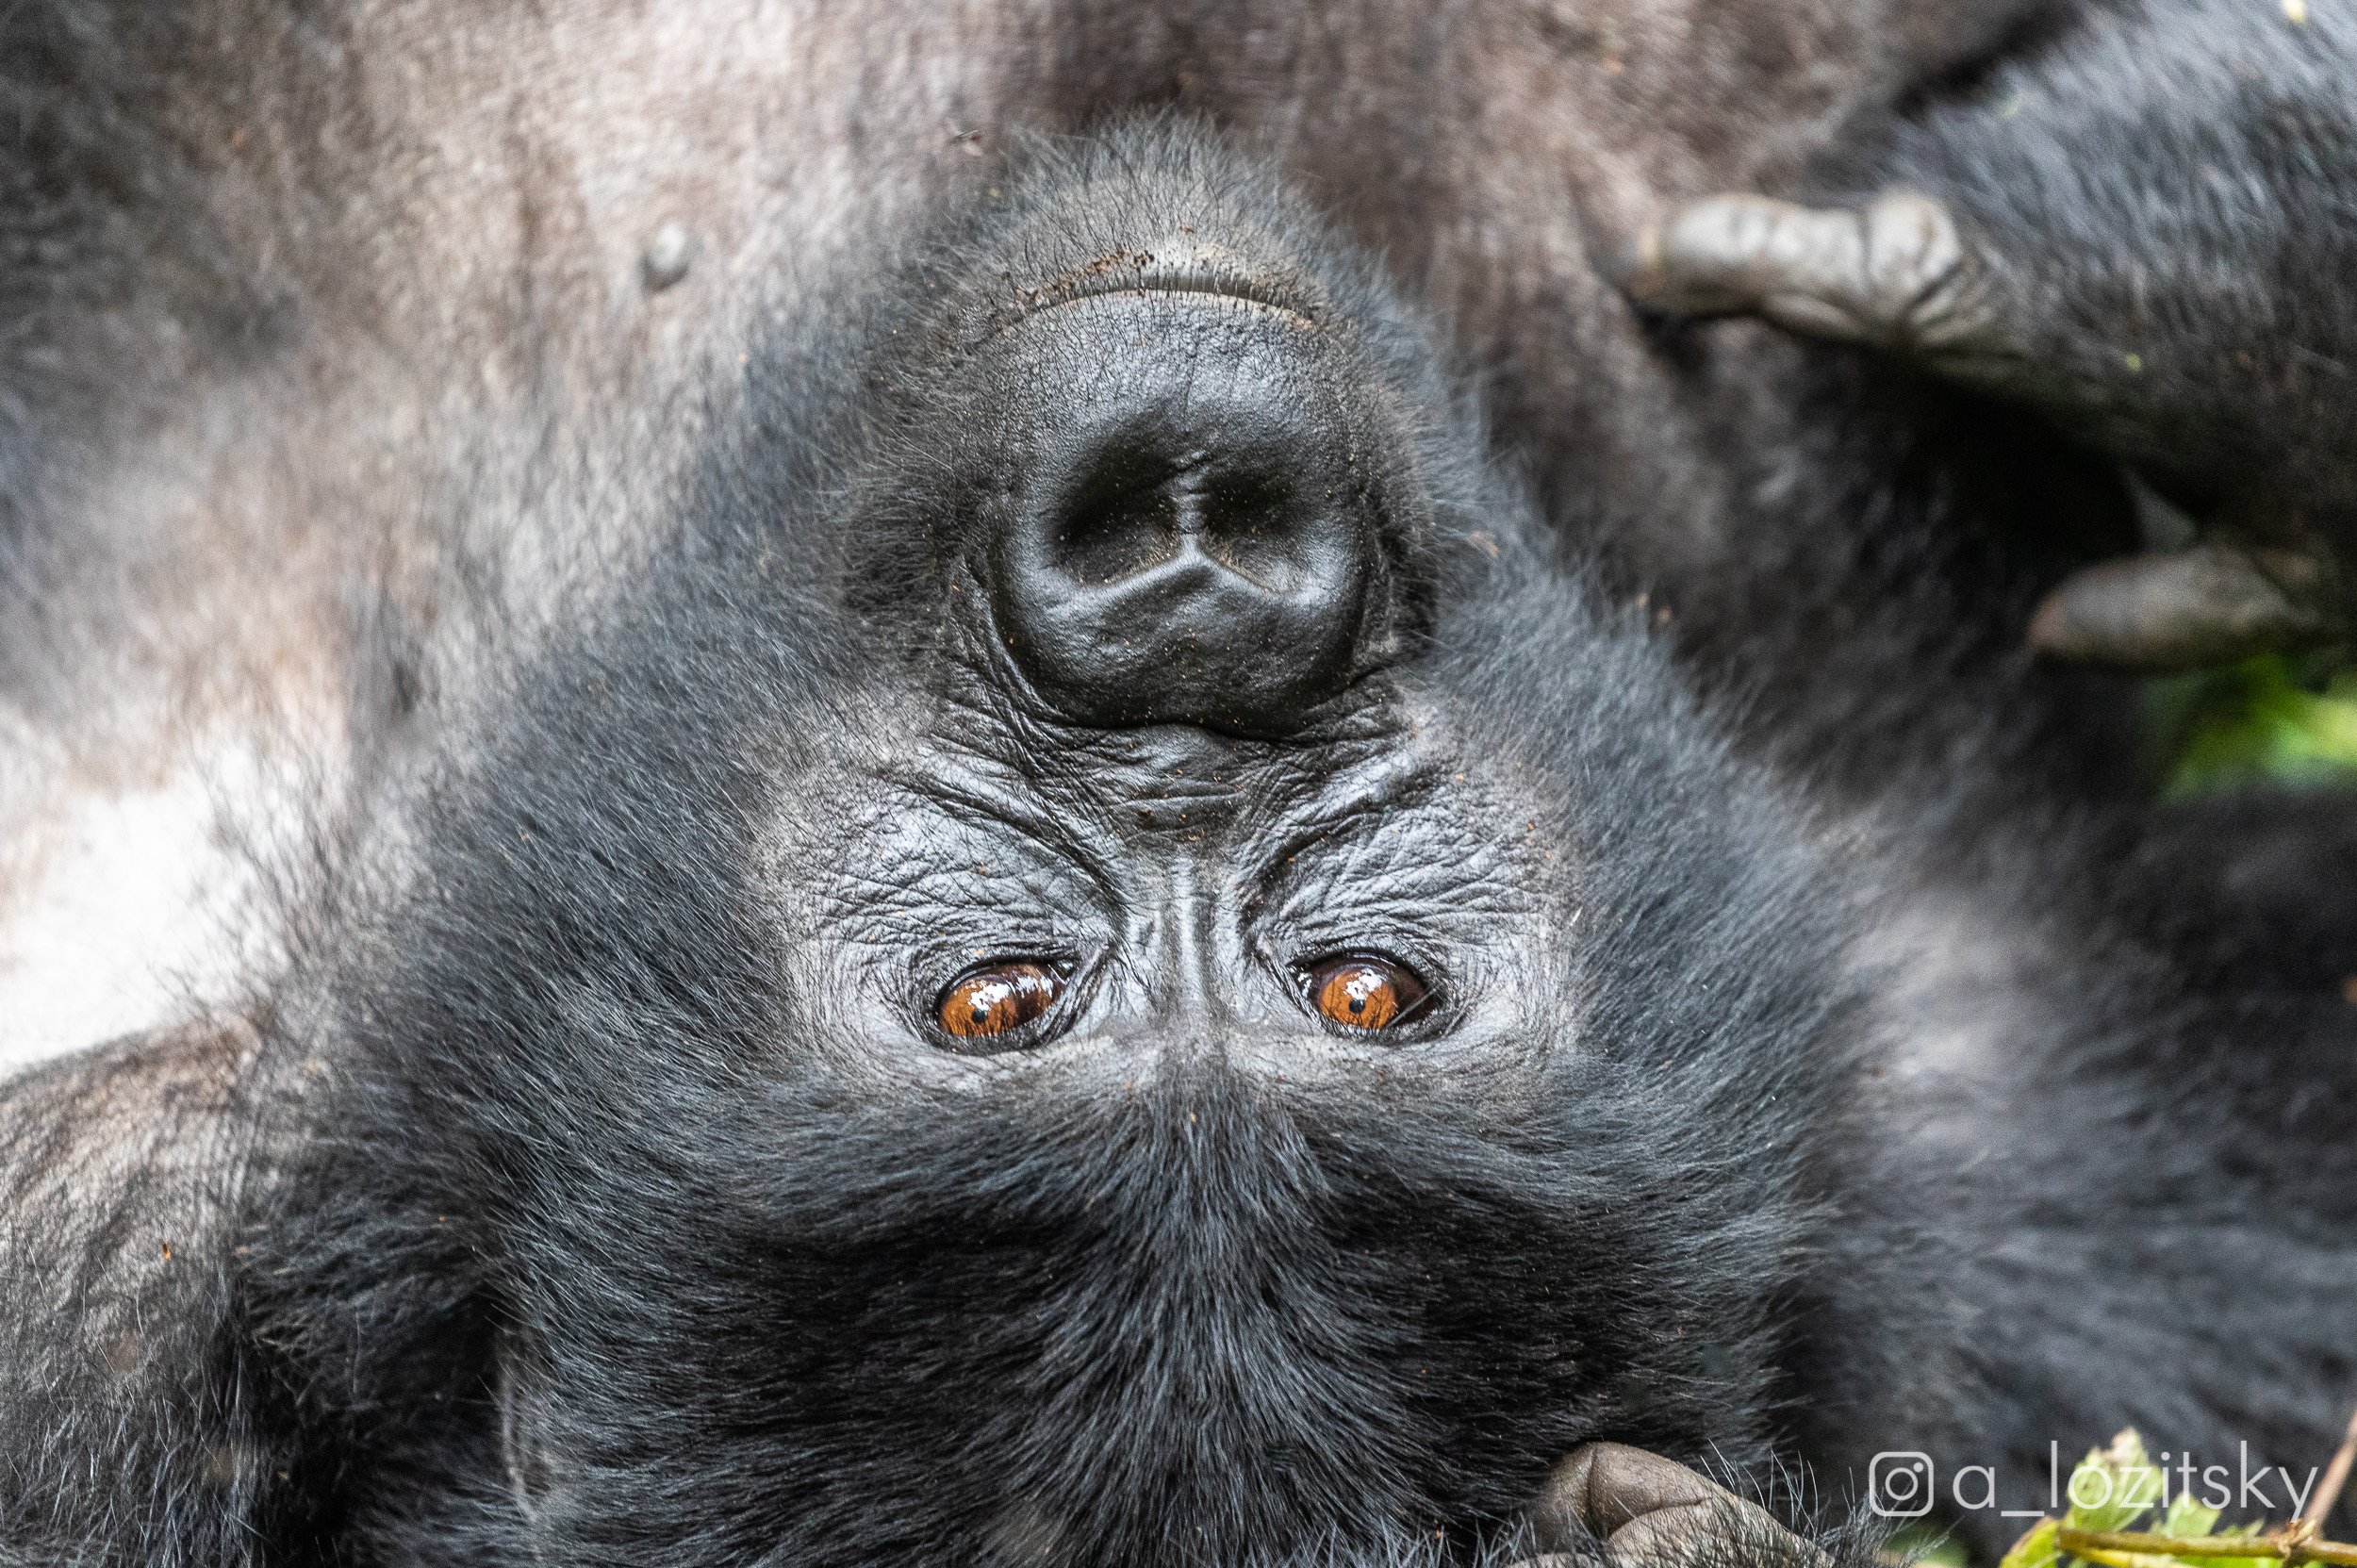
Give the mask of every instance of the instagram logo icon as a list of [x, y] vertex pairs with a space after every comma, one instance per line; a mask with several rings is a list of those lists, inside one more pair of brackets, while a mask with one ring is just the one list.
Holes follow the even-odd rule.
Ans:
[[1873, 1456], [1869, 1468], [1867, 1499], [1870, 1510], [1877, 1516], [1893, 1519], [1921, 1518], [1931, 1510], [1935, 1485], [1933, 1461], [1927, 1454], [1917, 1451], [1884, 1451]]

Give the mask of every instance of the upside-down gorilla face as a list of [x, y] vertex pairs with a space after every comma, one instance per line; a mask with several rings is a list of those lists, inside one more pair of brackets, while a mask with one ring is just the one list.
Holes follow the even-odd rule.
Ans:
[[750, 417], [697, 491], [681, 546], [587, 643], [548, 662], [477, 765], [420, 813], [422, 850], [367, 966], [334, 973], [326, 1015], [357, 1041], [353, 1140], [291, 1192], [282, 1343], [305, 1347], [362, 1411], [447, 1388], [442, 1424], [371, 1446], [466, 1503], [387, 1509], [380, 1527], [425, 1558], [456, 1543], [555, 1562], [1248, 1562], [1347, 1551], [1459, 1551], [1503, 1531], [1552, 1460], [1594, 1436], [1740, 1462], [1757, 1452], [1779, 1349], [1765, 1326], [1805, 1235], [1801, 1144], [1833, 1069], [1835, 1010], [1787, 831], [1667, 684], [1638, 628], [1605, 624], [1502, 481], [1421, 338], [1363, 261], [1319, 238], [1257, 180], [1184, 140], [1150, 137], [1039, 174], [968, 223], [841, 344], [762, 366]]

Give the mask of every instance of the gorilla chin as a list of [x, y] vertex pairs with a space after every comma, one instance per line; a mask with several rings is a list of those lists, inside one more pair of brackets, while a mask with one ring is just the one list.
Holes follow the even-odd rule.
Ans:
[[[1132, 1079], [1103, 1058], [891, 1104], [795, 1085], [745, 1111], [684, 1178], [695, 1206], [599, 1215], [605, 1252], [517, 1303], [535, 1343], [507, 1348], [533, 1367], [528, 1391], [510, 1381], [511, 1467], [530, 1485], [536, 1546], [554, 1561], [643, 1561], [708, 1539], [723, 1560], [872, 1562], [898, 1559], [1137, 1564], [1379, 1558], [1444, 1536], [1460, 1550], [1507, 1532], [1554, 1456], [1604, 1430], [1695, 1450], [1713, 1412], [1680, 1387], [1704, 1374], [1696, 1281], [1731, 1248], [1673, 1246], [1697, 1216], [1652, 1213], [1624, 1181], [1628, 1154], [1579, 1149], [1554, 1128], [1502, 1136], [1488, 1107], [1449, 1107], [1445, 1085], [1405, 1080], [1394, 1096], [1282, 1083], [1175, 1041]], [[551, 1236], [585, 1228], [540, 1212], [519, 1218]], [[613, 1234], [669, 1237], [617, 1256]]]

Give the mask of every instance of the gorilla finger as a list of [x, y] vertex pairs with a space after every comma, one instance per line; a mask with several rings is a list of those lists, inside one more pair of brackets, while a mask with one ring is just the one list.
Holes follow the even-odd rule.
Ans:
[[2026, 637], [2033, 650], [2061, 658], [2155, 672], [2193, 668], [2318, 640], [2332, 623], [2321, 590], [2328, 572], [2316, 558], [2287, 551], [2250, 551], [2214, 542], [2181, 552], [2104, 562], [2079, 571], [2048, 594], [2033, 617]]
[[1621, 1444], [1594, 1443], [1576, 1448], [1552, 1470], [1529, 1513], [1541, 1550], [1560, 1550], [1574, 1543], [1606, 1537], [1647, 1513], [1730, 1495], [1698, 1472], [1655, 1453]]
[[1622, 287], [1639, 304], [1690, 315], [1757, 314], [1802, 334], [1931, 355], [1998, 354], [1990, 268], [1965, 241], [1946, 206], [1918, 192], [1897, 190], [1858, 209], [1814, 208], [1757, 195], [1722, 194], [1685, 203], [1641, 233], [1624, 265]]
[[1754, 1548], [1772, 1543], [1775, 1554], [1800, 1565], [1822, 1563], [1823, 1555], [1756, 1505], [1739, 1497], [1692, 1469], [1651, 1452], [1618, 1444], [1591, 1444], [1574, 1451], [1551, 1473], [1528, 1516], [1542, 1562], [1582, 1560], [1582, 1549], [1602, 1542], [1612, 1560], [1628, 1568], [1679, 1564], [1702, 1559], [1711, 1542], [1741, 1540]]

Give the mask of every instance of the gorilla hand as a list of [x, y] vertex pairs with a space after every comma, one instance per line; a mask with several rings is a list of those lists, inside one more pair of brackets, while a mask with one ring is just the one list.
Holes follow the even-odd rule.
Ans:
[[[1639, 304], [1689, 315], [1755, 314], [1793, 331], [1897, 355], [1946, 377], [2036, 405], [2134, 464], [2162, 430], [2144, 426], [2120, 389], [2143, 371], [2141, 355], [2090, 355], [2052, 322], [2068, 311], [2029, 257], [2002, 256], [1984, 239], [1963, 231], [1947, 204], [1901, 189], [1855, 209], [1815, 208], [1756, 195], [1721, 194], [1682, 204], [1639, 237], [1623, 285]], [[2216, 514], [2199, 538], [2132, 559], [2102, 563], [2068, 578], [2046, 597], [2028, 628], [2033, 647], [2060, 656], [2151, 669], [2191, 668], [2266, 649], [2329, 641], [2349, 623], [2349, 580], [2334, 559], [2353, 540], [2323, 538], [2283, 508], [2246, 504]], [[2173, 510], [2130, 469], [2141, 511], [2170, 518]]]
[[1764, 1509], [1739, 1497], [1693, 1470], [1643, 1449], [1599, 1442], [1577, 1448], [1553, 1470], [1528, 1517], [1540, 1555], [1518, 1568], [1586, 1568], [1601, 1560], [1617, 1568], [1724, 1568], [1731, 1563], [1755, 1568], [1834, 1568], [1827, 1552], [1787, 1528]]
[[1897, 190], [1860, 209], [1814, 208], [1754, 194], [1722, 194], [1683, 204], [1640, 234], [1622, 284], [1639, 303], [1688, 315], [1757, 314], [1797, 332], [1923, 357], [1937, 363], [2004, 353], [2002, 318], [1991, 305], [1988, 265], [1967, 248], [1947, 207], [1918, 192]]

